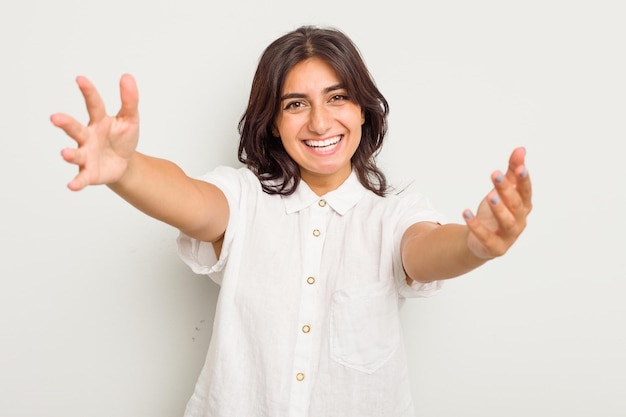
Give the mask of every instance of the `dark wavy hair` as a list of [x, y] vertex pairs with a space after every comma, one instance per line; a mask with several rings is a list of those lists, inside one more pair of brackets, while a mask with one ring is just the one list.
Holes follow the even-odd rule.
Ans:
[[387, 128], [388, 103], [377, 87], [356, 46], [345, 34], [336, 29], [303, 26], [276, 39], [263, 52], [253, 79], [248, 106], [238, 124], [240, 139], [238, 159], [254, 172], [259, 179], [265, 192], [271, 194], [291, 195], [301, 180], [299, 167], [287, 153], [280, 140], [273, 135], [272, 128], [280, 107], [280, 97], [285, 78], [290, 70], [301, 61], [314, 57], [321, 59], [333, 68], [345, 87], [350, 98], [361, 106], [364, 116], [361, 141], [351, 160], [353, 168], [363, 186], [381, 196], [385, 195], [388, 189], [386, 177], [376, 165], [375, 159], [382, 145]]

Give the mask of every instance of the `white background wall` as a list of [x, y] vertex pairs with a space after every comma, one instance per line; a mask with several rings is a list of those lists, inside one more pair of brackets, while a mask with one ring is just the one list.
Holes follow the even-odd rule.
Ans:
[[27, 0], [0, 4], [0, 188], [0, 416], [5, 417], [168, 417], [181, 415], [205, 356], [218, 288], [207, 279], [192, 274], [175, 255], [175, 231], [139, 213], [104, 187], [73, 193], [64, 187], [76, 171], [60, 159], [59, 151], [73, 143], [47, 121], [50, 114], [61, 110], [87, 120], [74, 77], [84, 73], [97, 84], [111, 112], [118, 111], [118, 76], [127, 71], [138, 77], [142, 119], [141, 151], [175, 161], [191, 175], [199, 175], [219, 164], [236, 164], [237, 122], [243, 110], [258, 57], [269, 41], [302, 24], [334, 25], [348, 33], [359, 46], [380, 87], [391, 103], [390, 132], [380, 162], [394, 182], [425, 193], [451, 220], [460, 221], [462, 209], [475, 206], [490, 187], [489, 173], [504, 168], [513, 146], [526, 145], [535, 194], [528, 230], [506, 256], [448, 285], [446, 291], [434, 298], [408, 301], [402, 313], [420, 417], [626, 416], [626, 324], [624, 156], [626, 96], [626, 13], [622, 1], [405, 1], [323, 0], [312, 2], [237, 0], [231, 2], [144, 0]]

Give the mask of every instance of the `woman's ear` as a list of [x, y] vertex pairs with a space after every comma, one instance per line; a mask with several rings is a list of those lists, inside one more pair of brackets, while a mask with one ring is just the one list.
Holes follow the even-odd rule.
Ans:
[[365, 122], [365, 115], [364, 110], [361, 110], [362, 121], [361, 124], [362, 126]]
[[278, 129], [274, 126], [272, 126], [271, 131], [273, 136], [277, 138], [280, 138], [280, 135]]

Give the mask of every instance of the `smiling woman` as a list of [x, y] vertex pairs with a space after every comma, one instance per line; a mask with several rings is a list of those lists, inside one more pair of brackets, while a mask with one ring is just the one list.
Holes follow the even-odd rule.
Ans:
[[201, 178], [189, 178], [176, 164], [136, 152], [139, 124], [137, 88], [133, 76], [123, 75], [120, 84], [122, 107], [116, 116], [108, 116], [97, 90], [86, 77], [77, 78], [91, 120], [86, 127], [64, 113], [52, 115], [51, 121], [76, 141], [78, 147], [62, 150], [64, 160], [79, 167], [79, 173], [68, 185], [73, 190], [103, 183], [143, 212], [180, 230], [178, 241], [181, 257], [195, 272], [208, 275], [221, 286], [210, 348], [204, 366], [186, 410], [186, 417], [275, 416], [367, 416], [414, 417], [404, 345], [400, 330], [398, 309], [403, 298], [432, 295], [439, 290], [442, 280], [457, 277], [506, 252], [524, 229], [531, 206], [531, 186], [523, 147], [512, 151], [507, 172], [492, 173], [493, 188], [482, 200], [475, 216], [469, 209], [464, 212], [465, 224], [447, 224], [421, 195], [388, 195], [386, 180], [374, 161], [386, 133], [387, 102], [375, 85], [355, 46], [345, 34], [333, 29], [302, 27], [275, 40], [264, 52], [253, 81], [249, 103], [240, 123], [239, 157], [246, 167], [217, 167]]
[[[240, 134], [239, 159], [258, 175], [266, 192], [288, 195], [294, 192], [301, 178], [302, 170], [287, 151], [282, 132], [277, 129], [278, 118], [285, 118], [289, 114], [297, 115], [306, 110], [310, 140], [337, 139], [332, 137], [324, 137], [325, 132], [318, 132], [329, 128], [323, 123], [332, 123], [331, 114], [339, 114], [337, 108], [344, 109], [344, 105], [350, 104], [359, 106], [360, 127], [351, 131], [351, 137], [360, 136], [359, 142], [351, 157], [352, 167], [363, 186], [381, 196], [387, 192], [387, 182], [384, 174], [376, 165], [374, 158], [382, 146], [387, 129], [388, 103], [377, 87], [355, 45], [340, 31], [303, 27], [277, 39], [267, 47], [260, 60], [252, 85], [249, 103], [239, 125]], [[318, 105], [322, 102], [327, 103], [323, 108]], [[299, 140], [307, 139], [306, 135]]]
[[297, 64], [287, 75], [283, 88], [283, 94], [281, 98], [281, 110], [276, 117], [274, 133], [280, 139], [285, 150], [300, 168], [301, 177], [317, 195], [322, 195], [335, 189], [348, 178], [352, 170], [351, 159], [359, 145], [361, 138], [361, 127], [364, 121], [363, 113], [359, 104], [352, 101], [332, 67], [318, 58], [311, 58]]

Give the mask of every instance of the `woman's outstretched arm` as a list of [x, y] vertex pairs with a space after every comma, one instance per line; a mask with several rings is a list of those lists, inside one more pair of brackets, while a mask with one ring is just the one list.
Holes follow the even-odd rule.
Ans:
[[526, 227], [527, 218], [532, 208], [531, 198], [532, 194], [530, 177], [525, 166], [525, 148], [516, 148], [510, 156], [508, 169], [506, 173], [495, 171], [491, 176], [494, 187], [481, 202], [475, 216], [470, 210], [465, 210], [463, 214], [466, 224], [451, 224], [440, 226], [430, 223], [418, 223], [410, 227], [405, 233], [402, 240], [402, 255], [403, 265], [410, 280], [424, 282], [452, 278], [463, 274], [483, 264], [488, 260], [505, 254]]
[[90, 121], [85, 126], [69, 115], [58, 113], [51, 115], [51, 122], [76, 142], [77, 147], [63, 149], [62, 156], [65, 161], [78, 167], [78, 173], [67, 186], [77, 192], [88, 186], [105, 184], [134, 206], [148, 215], [171, 225], [198, 239], [214, 242], [221, 238], [227, 225], [229, 213], [226, 198], [218, 188], [208, 183], [190, 178], [176, 165], [169, 161], [144, 155], [136, 151], [139, 135], [138, 91], [134, 77], [125, 73], [120, 80], [121, 108], [115, 116], [108, 115], [101, 97], [92, 83], [86, 77], [77, 77], [77, 83], [84, 98]]

